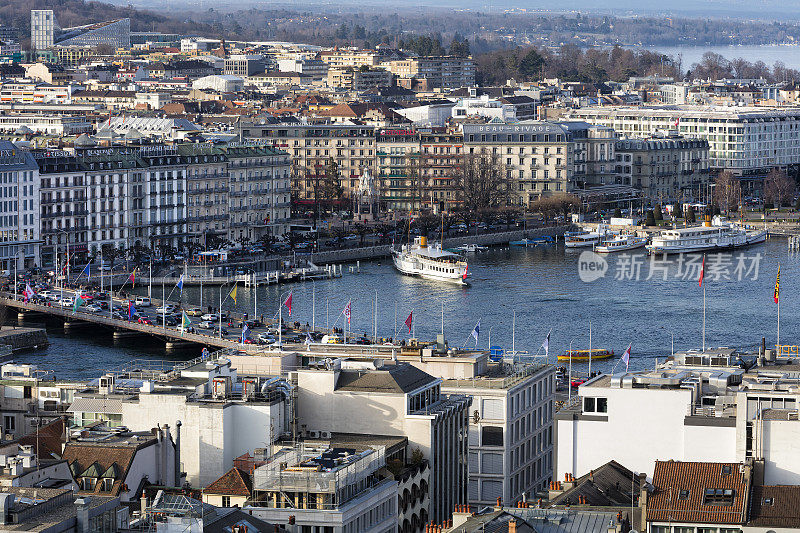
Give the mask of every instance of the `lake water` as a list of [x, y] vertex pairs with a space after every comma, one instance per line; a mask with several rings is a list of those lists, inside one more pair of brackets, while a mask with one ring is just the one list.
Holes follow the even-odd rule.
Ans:
[[[360, 273], [349, 273], [345, 264], [343, 278], [318, 282], [258, 288], [257, 313], [276, 317], [280, 297], [293, 290], [293, 320], [342, 327], [344, 306], [351, 300], [353, 333], [372, 332], [375, 295], [378, 291], [378, 336], [410, 337], [403, 323], [412, 310], [416, 336], [431, 340], [441, 329], [443, 308], [445, 335], [452, 346], [475, 346], [469, 334], [480, 320], [479, 346], [485, 348], [491, 343], [511, 350], [512, 336], [516, 349], [537, 354], [546, 335], [551, 331], [550, 356], [574, 348], [588, 348], [590, 320], [592, 324], [592, 346], [612, 349], [618, 357], [630, 343], [632, 347], [631, 368], [651, 367], [655, 358], [670, 356], [673, 339], [675, 350], [701, 347], [703, 293], [697, 282], [699, 262], [673, 260], [666, 271], [658, 262], [652, 276], [650, 259], [642, 252], [609, 256], [606, 276], [589, 283], [581, 281], [578, 271], [579, 254], [553, 245], [526, 249], [496, 249], [470, 258], [471, 286], [460, 287], [403, 276], [395, 272], [389, 261], [361, 263]], [[707, 345], [754, 349], [765, 336], [768, 345], [776, 343], [776, 308], [772, 294], [779, 261], [781, 265], [781, 299], [782, 343], [795, 344], [800, 300], [800, 257], [788, 253], [785, 239], [776, 239], [740, 252], [708, 258], [706, 279], [707, 295]], [[134, 358], [164, 359], [162, 344], [141, 341], [118, 348], [110, 340], [110, 336], [88, 331], [67, 337], [51, 330], [52, 346], [40, 352], [25, 354], [16, 359], [56, 371], [59, 377], [91, 378]], [[237, 303], [224, 306], [250, 312], [254, 310], [253, 290], [239, 286]], [[199, 289], [193, 286], [185, 291], [184, 303], [199, 304]], [[215, 305], [220, 291], [206, 289], [203, 303]], [[608, 370], [615, 361], [598, 363], [596, 368]], [[631, 265], [639, 267], [639, 279], [632, 275]]]
[[778, 45], [756, 45], [752, 46], [680, 46], [676, 47], [660, 46], [644, 47], [644, 49], [659, 52], [677, 59], [680, 54], [682, 61], [682, 67], [684, 71], [691, 69], [695, 63], [699, 63], [704, 53], [708, 51], [720, 54], [727, 59], [743, 58], [752, 63], [760, 60], [765, 62], [768, 66], [772, 67], [776, 61], [781, 61], [789, 68], [800, 69], [800, 46]]

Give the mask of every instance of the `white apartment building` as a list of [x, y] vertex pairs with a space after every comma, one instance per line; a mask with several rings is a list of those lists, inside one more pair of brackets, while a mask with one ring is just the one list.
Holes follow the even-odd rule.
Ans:
[[0, 132], [13, 134], [26, 128], [34, 133], [59, 137], [91, 133], [95, 130], [92, 122], [84, 116], [74, 115], [41, 114], [27, 113], [12, 113], [3, 111], [0, 115]]
[[74, 85], [53, 85], [40, 82], [24, 81], [5, 82], [0, 85], [0, 102], [19, 103], [46, 103], [67, 104], [71, 103], [71, 98]]
[[21, 269], [41, 265], [40, 245], [39, 182], [39, 169], [30, 152], [17, 148], [12, 142], [0, 140], [0, 268], [12, 272], [14, 268]]
[[439, 524], [450, 517], [455, 505], [467, 504], [467, 485], [468, 421], [471, 398], [459, 395], [446, 395], [441, 393], [441, 380], [405, 363], [383, 365], [378, 362], [362, 362], [335, 360], [329, 368], [297, 369], [298, 424], [308, 431], [341, 432], [374, 435], [407, 436], [410, 449], [417, 449], [430, 464], [430, 521]]
[[155, 145], [138, 149], [137, 153], [145, 163], [144, 178], [144, 193], [148, 203], [145, 209], [144, 226], [148, 228], [147, 242], [153, 247], [165, 246], [180, 248], [190, 235], [187, 229], [187, 166], [189, 162], [189, 156], [179, 154], [177, 145]]
[[692, 352], [676, 355], [676, 363], [669, 363], [655, 370], [598, 376], [581, 385], [575, 400], [556, 414], [556, 453], [555, 478], [562, 479], [568, 473], [579, 476], [613, 459], [634, 471], [651, 472], [655, 461], [743, 462], [751, 458], [765, 462], [765, 484], [800, 484], [800, 460], [794, 450], [800, 436], [797, 390], [798, 386], [797, 365], [772, 362], [744, 371], [734, 350], [720, 349], [704, 353]]
[[469, 503], [477, 506], [494, 505], [499, 497], [508, 506], [546, 488], [552, 476], [553, 448], [553, 395], [555, 388], [554, 366], [546, 365], [519, 365], [517, 369], [509, 370], [501, 364], [491, 364], [480, 376], [462, 379], [447, 379], [442, 382], [442, 391], [451, 394], [463, 394], [473, 397], [469, 433]]
[[675, 130], [684, 137], [706, 139], [709, 143], [710, 166], [715, 169], [728, 170], [743, 178], [757, 178], [765, 176], [771, 168], [800, 164], [800, 108], [776, 108], [730, 107], [664, 105], [643, 107], [595, 107], [575, 110], [572, 115], [590, 123], [610, 127], [623, 137], [648, 137], [660, 132]]
[[463, 119], [471, 117], [484, 117], [488, 119], [496, 119], [503, 122], [513, 122], [517, 120], [515, 107], [510, 104], [505, 104], [496, 99], [492, 99], [486, 94], [479, 97], [462, 98], [452, 107], [451, 116], [455, 119]]
[[287, 431], [287, 401], [290, 396], [289, 386], [283, 380], [266, 380], [239, 378], [227, 359], [192, 360], [177, 366], [168, 372], [144, 370], [145, 381], [141, 388], [131, 387], [126, 374], [102, 376], [98, 387], [75, 393], [75, 399], [69, 410], [77, 425], [86, 425], [97, 420], [109, 420], [109, 425], [123, 425], [134, 431], [147, 431], [158, 426], [176, 427], [176, 442], [179, 446], [180, 458], [187, 482], [202, 488], [217, 479], [232, 467], [234, 459], [257, 448], [269, 447], [279, 436]]

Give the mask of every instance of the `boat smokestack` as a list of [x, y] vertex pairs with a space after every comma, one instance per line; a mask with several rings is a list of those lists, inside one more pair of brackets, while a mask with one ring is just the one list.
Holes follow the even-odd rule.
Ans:
[[427, 247], [427, 237], [425, 236], [421, 236], [419, 241], [419, 245], [422, 249], [423, 248]]

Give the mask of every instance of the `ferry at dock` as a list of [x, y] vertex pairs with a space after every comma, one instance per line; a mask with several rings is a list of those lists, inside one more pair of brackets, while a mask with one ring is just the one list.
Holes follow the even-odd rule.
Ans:
[[587, 231], [565, 232], [564, 237], [564, 244], [565, 248], [590, 248], [600, 243], [603, 237], [607, 236], [608, 230], [607, 225], [601, 224], [598, 227], [597, 231]]
[[396, 269], [405, 275], [417, 276], [428, 279], [465, 285], [467, 284], [468, 266], [466, 261], [459, 255], [442, 249], [440, 242], [429, 245], [425, 236], [415, 237], [414, 243], [404, 245], [398, 250], [393, 248], [392, 253], [393, 262]]
[[669, 254], [703, 252], [730, 250], [764, 242], [767, 236], [767, 230], [753, 230], [746, 227], [728, 222], [717, 216], [711, 224], [667, 230], [652, 238], [651, 243], [646, 247], [649, 254]]
[[608, 239], [603, 240], [595, 247], [594, 251], [598, 253], [611, 253], [631, 250], [644, 247], [647, 243], [647, 238], [639, 237], [629, 234], [624, 235], [615, 235]]

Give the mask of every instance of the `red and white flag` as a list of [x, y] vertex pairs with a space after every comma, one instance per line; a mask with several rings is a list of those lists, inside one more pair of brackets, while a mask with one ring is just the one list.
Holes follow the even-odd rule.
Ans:
[[343, 311], [344, 314], [347, 320], [347, 323], [350, 324], [351, 320], [351, 301], [348, 301], [348, 302]]
[[705, 266], [705, 253], [703, 256], [701, 270], [699, 278], [699, 286], [702, 287], [703, 282], [704, 278]]
[[25, 290], [23, 292], [24, 297], [26, 302], [28, 301], [36, 294], [29, 284], [26, 284]]
[[288, 296], [283, 303], [288, 309], [288, 312], [290, 318], [292, 314], [292, 293], [291, 290]]
[[406, 320], [405, 319], [405, 324], [408, 328], [410, 334], [412, 332], [413, 316], [413, 310], [408, 316]]
[[463, 275], [462, 278], [464, 280], [466, 280], [468, 273], [468, 266], [469, 265], [465, 266], [465, 270]]
[[623, 354], [622, 359], [623, 362], [625, 362], [626, 368], [626, 373], [628, 370], [630, 357], [631, 349], [631, 345], [630, 343], [626, 350]]

